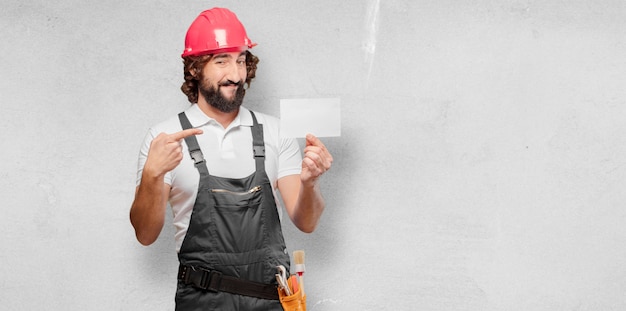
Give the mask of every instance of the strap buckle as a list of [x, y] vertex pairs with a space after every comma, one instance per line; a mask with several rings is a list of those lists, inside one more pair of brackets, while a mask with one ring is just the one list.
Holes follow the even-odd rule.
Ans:
[[254, 145], [253, 148], [254, 153], [254, 157], [264, 157], [265, 155], [265, 149], [264, 145]]
[[203, 271], [201, 282], [199, 285], [202, 288], [212, 292], [218, 292], [219, 290], [223, 274], [221, 272], [214, 270], [204, 270], [205, 269], [201, 270]]
[[193, 266], [181, 265], [179, 268], [179, 278], [186, 284], [191, 284], [202, 289], [207, 290], [213, 292], [219, 292], [221, 283], [223, 274], [221, 272], [214, 270], [210, 270], [199, 268]]
[[204, 159], [202, 151], [199, 149], [195, 150], [192, 150], [190, 151], [190, 155], [194, 161], [196, 165], [200, 163], [204, 162]]

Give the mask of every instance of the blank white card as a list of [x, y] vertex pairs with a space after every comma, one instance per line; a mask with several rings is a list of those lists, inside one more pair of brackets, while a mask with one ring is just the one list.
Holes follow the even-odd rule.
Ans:
[[306, 134], [310, 133], [318, 137], [337, 137], [341, 135], [340, 120], [340, 98], [320, 98], [318, 99], [280, 99], [280, 134], [281, 138], [301, 138], [306, 136]]

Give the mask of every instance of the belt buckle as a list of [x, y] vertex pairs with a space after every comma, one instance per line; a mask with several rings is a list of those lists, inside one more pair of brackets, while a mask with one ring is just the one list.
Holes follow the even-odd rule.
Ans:
[[221, 272], [214, 270], [204, 270], [203, 268], [203, 272], [202, 281], [201, 287], [209, 291], [214, 292], [218, 292], [219, 290], [219, 286], [220, 286], [223, 274]]

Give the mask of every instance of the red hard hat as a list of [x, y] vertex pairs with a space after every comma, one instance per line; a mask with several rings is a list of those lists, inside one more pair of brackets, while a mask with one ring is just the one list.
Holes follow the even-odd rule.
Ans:
[[204, 11], [195, 19], [188, 29], [185, 40], [185, 49], [181, 57], [230, 52], [243, 51], [256, 45], [248, 38], [244, 27], [233, 12], [224, 8], [212, 8], [212, 9]]

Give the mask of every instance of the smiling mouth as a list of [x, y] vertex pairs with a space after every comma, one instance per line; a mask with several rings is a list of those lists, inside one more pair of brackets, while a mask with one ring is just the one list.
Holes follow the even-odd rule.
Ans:
[[228, 81], [221, 83], [220, 82], [220, 86], [227, 86], [225, 87], [233, 86], [237, 87], [242, 83], [240, 82], [235, 82], [228, 80]]

